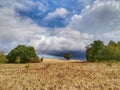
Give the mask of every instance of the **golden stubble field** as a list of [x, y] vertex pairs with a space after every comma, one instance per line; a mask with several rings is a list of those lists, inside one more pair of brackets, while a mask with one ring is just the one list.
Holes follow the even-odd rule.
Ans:
[[46, 60], [41, 63], [25, 64], [0, 64], [0, 90], [120, 90], [120, 63], [118, 62], [110, 63], [112, 62], [104, 63], [91, 63], [83, 62], [75, 61], [77, 62], [71, 61], [62, 61], [56, 60], [58, 61], [50, 60]]

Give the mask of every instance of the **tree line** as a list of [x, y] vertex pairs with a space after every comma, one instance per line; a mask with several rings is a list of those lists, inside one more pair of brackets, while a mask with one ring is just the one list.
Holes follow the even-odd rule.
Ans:
[[[111, 40], [106, 46], [103, 41], [99, 40], [96, 40], [94, 41], [89, 45], [86, 47], [86, 57], [87, 61], [91, 62], [100, 61], [112, 61], [110, 60], [120, 61], [120, 42], [115, 42]], [[30, 62], [35, 63], [42, 62], [43, 60], [43, 58], [40, 59], [36, 53], [35, 49], [31, 46], [19, 45], [16, 47], [7, 54], [9, 55], [6, 55], [2, 52], [0, 52], [0, 63], [28, 63]], [[70, 53], [65, 53], [64, 56], [64, 58], [68, 60], [72, 58], [72, 54]]]
[[109, 42], [106, 46], [103, 41], [99, 40], [94, 40], [96, 41], [92, 41], [94, 42], [92, 43], [86, 47], [86, 57], [87, 61], [93, 62], [98, 61], [112, 61], [110, 60], [120, 61], [120, 42], [115, 42], [111, 40], [110, 42], [109, 40]]

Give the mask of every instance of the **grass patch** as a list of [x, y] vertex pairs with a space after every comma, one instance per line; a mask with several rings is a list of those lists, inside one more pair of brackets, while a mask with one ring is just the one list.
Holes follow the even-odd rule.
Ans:
[[43, 60], [43, 63], [39, 63], [21, 64], [0, 64], [0, 82], [3, 82], [1, 83], [0, 84], [0, 89], [3, 90], [24, 90], [28, 89], [33, 90], [33, 89], [37, 90], [41, 89], [46, 90], [51, 90], [49, 89], [56, 90], [110, 90], [108, 89], [115, 90], [119, 90], [120, 86], [120, 62], [105, 62], [99, 63], [93, 62], [79, 63], [72, 63], [67, 62], [63, 63], [54, 63], [56, 62], [50, 63], [48, 62], [46, 63], [45, 64]]

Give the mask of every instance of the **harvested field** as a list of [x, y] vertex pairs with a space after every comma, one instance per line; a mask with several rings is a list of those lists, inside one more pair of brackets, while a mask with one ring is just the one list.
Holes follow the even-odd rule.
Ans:
[[41, 63], [20, 64], [0, 64], [0, 90], [119, 90], [120, 88], [120, 64], [119, 62], [115, 63], [117, 62], [111, 63], [113, 62], [103, 63], [91, 63], [75, 61], [64, 61], [46, 60]]

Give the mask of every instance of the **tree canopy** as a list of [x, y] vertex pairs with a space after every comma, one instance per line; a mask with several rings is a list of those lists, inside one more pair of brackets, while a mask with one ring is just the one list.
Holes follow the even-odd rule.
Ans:
[[65, 53], [64, 56], [64, 58], [68, 60], [72, 58], [72, 54], [70, 53]]
[[109, 45], [104, 45], [103, 41], [97, 40], [96, 40], [88, 46], [86, 48], [86, 57], [87, 61], [101, 61], [105, 60], [106, 61], [111, 60], [115, 60], [120, 61], [120, 43], [119, 42], [117, 43], [111, 40], [108, 44]]
[[37, 61], [39, 59], [36, 53], [34, 48], [32, 46], [28, 46], [28, 47], [24, 45], [18, 45], [18, 46], [9, 52], [7, 56], [9, 64], [10, 63], [24, 63]]

